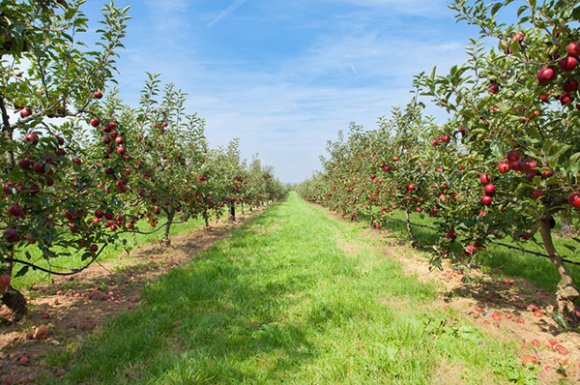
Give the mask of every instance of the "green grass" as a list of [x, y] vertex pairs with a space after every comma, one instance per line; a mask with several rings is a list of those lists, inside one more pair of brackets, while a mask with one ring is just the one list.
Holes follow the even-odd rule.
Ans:
[[432, 384], [449, 383], [482, 384], [532, 383], [532, 372], [521, 368], [513, 353], [518, 349], [517, 343], [505, 344], [471, 325], [453, 312], [434, 308], [431, 301], [437, 296], [434, 287], [404, 275], [398, 262], [384, 257], [363, 234], [364, 229], [334, 220], [291, 194], [286, 200], [235, 231], [231, 237], [217, 243], [185, 266], [174, 270], [146, 288], [142, 305], [134, 311], [118, 315], [78, 349], [48, 358], [46, 365], [67, 368], [67, 375], [57, 380], [47, 380], [46, 384], [176, 384], [320, 384]]
[[[478, 253], [477, 261], [481, 264], [484, 269], [498, 269], [507, 276], [527, 279], [539, 288], [549, 291], [555, 291], [560, 278], [556, 269], [549, 259], [510, 249], [490, 243], [486, 247], [485, 251]], [[574, 261], [580, 262], [580, 254], [574, 254], [568, 247], [577, 248], [577, 244], [573, 239], [554, 236], [555, 246], [560, 255]], [[438, 235], [432, 230], [415, 226], [413, 232], [420, 243], [427, 245], [436, 244]], [[503, 243], [533, 251], [545, 253], [544, 248], [532, 242], [518, 243], [504, 238]], [[397, 235], [403, 238], [407, 237], [405, 225], [400, 222], [387, 220], [385, 228], [395, 231]], [[426, 225], [432, 225], [434, 220], [426, 216], [422, 217], [415, 213], [411, 213], [411, 222]], [[576, 283], [580, 283], [580, 266], [565, 264]], [[388, 216], [400, 220], [405, 220], [404, 212], [397, 211]], [[541, 242], [540, 237], [537, 233], [534, 238], [537, 242]]]
[[[57, 252], [69, 252], [70, 256], [62, 256], [50, 259], [50, 266], [48, 261], [42, 257], [41, 251], [33, 245], [25, 249], [32, 256], [31, 261], [41, 267], [47, 268], [51, 268], [56, 271], [68, 271], [72, 269], [77, 268], [86, 264], [81, 259], [83, 252], [78, 252], [72, 249], [68, 250], [64, 249], [56, 249]], [[101, 261], [112, 259], [116, 257], [120, 254], [130, 250], [137, 246], [156, 241], [162, 238], [164, 229], [162, 229], [157, 232], [152, 234], [147, 234], [125, 233], [120, 236], [121, 242], [108, 246], [99, 256], [98, 260]], [[29, 288], [35, 285], [51, 282], [51, 278], [50, 274], [37, 270], [30, 270], [26, 275], [13, 279], [13, 286], [18, 289]], [[170, 232], [170, 236], [187, 233], [193, 229], [203, 225], [203, 219], [190, 219], [189, 221], [172, 225]], [[148, 224], [143, 221], [140, 230], [146, 232], [151, 230]], [[18, 258], [25, 259], [24, 250], [19, 252]], [[16, 263], [14, 271], [18, 272], [22, 265]], [[159, 223], [164, 223], [163, 219]]]

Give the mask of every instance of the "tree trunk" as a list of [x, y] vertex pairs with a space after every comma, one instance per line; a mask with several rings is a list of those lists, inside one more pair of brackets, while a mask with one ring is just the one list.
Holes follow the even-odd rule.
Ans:
[[164, 235], [160, 242], [162, 246], [167, 247], [171, 246], [171, 241], [169, 237], [170, 230], [175, 216], [175, 212], [176, 211], [173, 210], [166, 212], [167, 216], [167, 221], [165, 225]]
[[565, 317], [574, 321], [578, 321], [575, 312], [575, 301], [580, 295], [579, 291], [574, 284], [573, 280], [563, 263], [554, 246], [551, 234], [551, 216], [548, 215], [540, 220], [540, 231], [545, 249], [556, 268], [560, 276], [560, 280], [556, 294], [557, 304], [557, 311]]
[[12, 311], [13, 315], [13, 319], [15, 322], [19, 321], [26, 316], [27, 312], [27, 305], [26, 300], [22, 293], [10, 286], [9, 285], [1, 299], [4, 304]]
[[206, 210], [202, 214], [204, 220], [205, 228], [206, 231], [209, 231], [210, 226], [209, 221], [209, 217]]
[[229, 219], [233, 222], [237, 221], [236, 220], [236, 214], [235, 205], [233, 202], [229, 207]]
[[413, 247], [417, 247], [418, 243], [413, 232], [410, 217], [410, 213], [408, 209], [405, 209], [406, 219], [405, 224], [406, 222], [406, 228], [411, 241], [411, 243]]

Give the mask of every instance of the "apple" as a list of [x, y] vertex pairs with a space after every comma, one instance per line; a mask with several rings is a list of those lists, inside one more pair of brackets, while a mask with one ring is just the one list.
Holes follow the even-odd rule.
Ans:
[[568, 201], [574, 208], [579, 209], [580, 209], [580, 192], [569, 194]]
[[415, 190], [415, 186], [412, 184], [411, 184], [407, 186], [407, 191], [413, 191]]
[[449, 143], [451, 138], [449, 134], [446, 134], [441, 137], [441, 141], [445, 143]]
[[397, 156], [395, 156], [392, 158], [394, 162], [397, 162], [399, 159], [399, 157]]
[[96, 128], [97, 127], [100, 125], [100, 122], [98, 118], [94, 117], [95, 118], [90, 119], [89, 123], [90, 125], [91, 126]]
[[4, 274], [0, 275], [0, 292], [3, 292], [9, 286], [11, 279], [11, 277], [7, 274]]
[[495, 193], [496, 187], [495, 189], [495, 185], [491, 184], [487, 184], [484, 188], [484, 191], [485, 195], [490, 196], [491, 196]]
[[544, 191], [540, 189], [534, 189], [531, 193], [531, 195], [532, 199], [536, 200], [544, 196]]
[[116, 130], [118, 126], [118, 123], [115, 121], [110, 121], [106, 127], [110, 128], [108, 129], [111, 130]]
[[26, 170], [30, 169], [32, 165], [32, 161], [27, 157], [23, 158], [18, 161], [18, 165], [21, 169]]
[[26, 190], [28, 190], [28, 193], [32, 195], [34, 195], [38, 194], [41, 190], [40, 186], [39, 186], [36, 184], [31, 184], [27, 186], [26, 185]]
[[573, 56], [567, 56], [560, 61], [560, 69], [564, 71], [573, 71], [576, 67], [578, 62], [576, 58]]
[[30, 108], [26, 107], [21, 109], [20, 110], [20, 116], [23, 120], [24, 119], [32, 115], [32, 112]]
[[491, 175], [487, 173], [482, 173], [480, 176], [480, 180], [483, 185], [486, 185], [490, 183], [491, 181]]
[[26, 216], [25, 213], [24, 209], [19, 205], [18, 204], [14, 204], [14, 205], [9, 206], [7, 211], [8, 211], [9, 216], [20, 218], [24, 218]]
[[519, 151], [515, 150], [512, 150], [507, 153], [507, 158], [509, 162], [515, 162], [520, 160], [521, 159], [521, 155]]
[[536, 161], [529, 159], [527, 159], [522, 162], [523, 168], [524, 171], [529, 172], [536, 169], [538, 166]]
[[567, 49], [569, 55], [577, 57], [580, 56], [580, 41], [575, 41], [577, 42], [572, 42], [568, 44]]
[[89, 249], [89, 250], [92, 254], [96, 254], [99, 249], [98, 245], [94, 244], [92, 244]]
[[123, 155], [126, 151], [126, 148], [125, 147], [121, 145], [122, 146], [118, 146], [116, 150], [119, 155]]
[[3, 235], [6, 240], [10, 243], [15, 243], [20, 241], [20, 237], [16, 228], [8, 228], [3, 231]]
[[486, 206], [489, 206], [492, 202], [492, 197], [488, 195], [483, 195], [481, 199], [481, 203]]
[[102, 91], [98, 89], [93, 92], [93, 98], [98, 99], [102, 99], [103, 95]]
[[537, 78], [540, 85], [545, 85], [555, 78], [556, 74], [555, 70], [553, 67], [545, 66], [540, 69], [537, 73]]
[[465, 247], [464, 252], [467, 255], [473, 255], [476, 249], [474, 245], [473, 245], [470, 244]]
[[118, 145], [120, 145], [124, 143], [124, 139], [121, 137], [119, 136], [115, 138], [115, 143]]
[[168, 126], [168, 122], [167, 121], [163, 121], [162, 123], [162, 127], [167, 127]]
[[433, 146], [437, 146], [439, 143], [439, 139], [433, 139], [432, 144]]
[[80, 158], [76, 157], [75, 156], [72, 160], [73, 163], [77, 165], [81, 165], [82, 164], [82, 160]]
[[579, 83], [577, 79], [571, 78], [573, 79], [568, 79], [567, 81], [562, 84], [562, 88], [565, 92], [569, 93], [573, 93], [574, 92], [578, 89], [579, 85]]
[[548, 102], [549, 100], [549, 95], [545, 94], [542, 94], [537, 97], [543, 102]]
[[118, 134], [118, 131], [114, 130], [111, 130], [110, 135], [113, 139], [117, 138]]
[[39, 162], [35, 162], [33, 167], [33, 171], [38, 174], [44, 174], [46, 171], [45, 166], [43, 163]]
[[521, 32], [517, 32], [512, 36], [513, 40], [517, 40], [518, 42], [522, 43], [524, 39], [524, 34]]
[[569, 104], [572, 102], [573, 98], [572, 94], [564, 93], [559, 97], [559, 100], [562, 106], [563, 105]]
[[38, 144], [39, 140], [39, 138], [38, 134], [37, 134], [33, 132], [26, 134], [25, 141], [31, 143], [35, 145]]
[[499, 92], [499, 85], [495, 83], [490, 83], [488, 86], [488, 90], [490, 94], [495, 94]]

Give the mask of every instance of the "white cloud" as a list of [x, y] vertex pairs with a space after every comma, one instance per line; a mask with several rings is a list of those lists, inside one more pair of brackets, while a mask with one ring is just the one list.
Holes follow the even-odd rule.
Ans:
[[227, 17], [231, 14], [244, 3], [248, 0], [234, 0], [228, 7], [223, 10], [214, 18], [206, 25], [206, 27], [210, 27]]

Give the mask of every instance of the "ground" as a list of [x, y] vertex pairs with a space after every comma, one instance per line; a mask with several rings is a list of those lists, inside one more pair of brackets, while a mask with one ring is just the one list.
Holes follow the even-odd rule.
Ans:
[[577, 333], [563, 333], [548, 315], [554, 294], [538, 290], [526, 281], [492, 277], [479, 271], [459, 272], [447, 266], [441, 271], [430, 271], [427, 257], [388, 233], [366, 229], [360, 224], [344, 222], [328, 211], [309, 205], [292, 195], [286, 201], [238, 228], [217, 227], [210, 234], [199, 231], [173, 239], [174, 247], [166, 251], [153, 244], [138, 249], [111, 265], [99, 266], [70, 280], [59, 280], [53, 285], [28, 292], [33, 311], [26, 321], [3, 328], [0, 342], [2, 350], [0, 373], [5, 384], [8, 376], [34, 383], [61, 384], [182, 384], [264, 384], [268, 383], [323, 384], [398, 383], [402, 384], [557, 383], [580, 383], [580, 340]]

